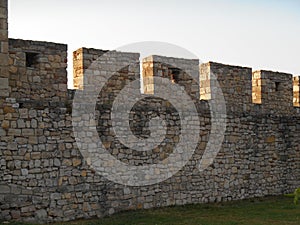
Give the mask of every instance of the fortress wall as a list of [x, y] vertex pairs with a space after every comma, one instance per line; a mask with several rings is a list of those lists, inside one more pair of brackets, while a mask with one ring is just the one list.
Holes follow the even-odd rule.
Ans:
[[[22, 98], [7, 98], [4, 105], [1, 140], [0, 145], [1, 151], [0, 198], [1, 202], [0, 213], [2, 219], [45, 222], [62, 221], [96, 216], [100, 217], [125, 210], [195, 203], [216, 202], [270, 195], [277, 195], [293, 191], [299, 184], [299, 131], [299, 113], [285, 115], [278, 113], [267, 114], [261, 110], [261, 105], [252, 104], [250, 111], [227, 111], [227, 127], [220, 151], [210, 166], [201, 173], [198, 169], [199, 163], [209, 141], [211, 129], [210, 101], [205, 101], [192, 98], [199, 114], [200, 128], [199, 142], [192, 157], [183, 168], [170, 178], [160, 183], [142, 187], [117, 184], [98, 174], [79, 150], [74, 138], [71, 113], [72, 107], [65, 104], [51, 104], [55, 98], [42, 107], [37, 107], [35, 103], [44, 100], [23, 102]], [[139, 138], [149, 137], [148, 123], [150, 119], [159, 115], [168, 123], [168, 132], [162, 144], [150, 151], [138, 152], [122, 145], [112, 130], [111, 113], [112, 104], [123, 88], [139, 76], [139, 55], [135, 53], [125, 53], [113, 52], [105, 58], [98, 59], [99, 55], [103, 55], [103, 50], [83, 49], [83, 55], [77, 65], [84, 65], [82, 74], [76, 75], [88, 84], [82, 87], [89, 93], [93, 93], [91, 82], [99, 81], [104, 87], [97, 97], [96, 108], [97, 131], [107, 151], [118, 160], [129, 165], [148, 165], [160, 162], [168, 157], [180, 139], [180, 119], [176, 110], [167, 100], [162, 100], [146, 94], [145, 99], [136, 103], [130, 114], [131, 131]], [[231, 71], [236, 75], [226, 74], [241, 83], [231, 90], [220, 72], [219, 78], [226, 99], [242, 93], [238, 87], [249, 82], [250, 69], [236, 69], [222, 65], [221, 71]], [[231, 101], [229, 106], [239, 110], [249, 103], [239, 96], [235, 102]], [[153, 71], [170, 70], [166, 65], [153, 63]], [[69, 102], [74, 101], [74, 91], [68, 90]], [[179, 85], [187, 90], [187, 84], [177, 80]], [[246, 76], [246, 81], [240, 80], [239, 71]], [[164, 61], [168, 61], [168, 57], [162, 57]], [[196, 62], [186, 60], [193, 65]], [[165, 78], [172, 79], [172, 75]], [[124, 101], [128, 97], [123, 95]], [[129, 62], [134, 63], [127, 67]]]
[[[0, 66], [1, 71], [0, 130], [0, 220], [10, 220], [36, 222], [52, 222], [104, 216], [127, 210], [185, 204], [228, 201], [270, 195], [278, 195], [291, 192], [300, 185], [300, 140], [299, 107], [292, 107], [293, 95], [296, 99], [299, 88], [297, 77], [292, 80], [291, 75], [264, 71], [254, 72], [249, 68], [230, 66], [212, 62], [200, 65], [200, 73], [197, 60], [179, 59], [162, 56], [151, 56], [143, 60], [143, 77], [147, 78], [144, 99], [136, 102], [129, 113], [129, 121], [130, 131], [141, 140], [150, 137], [149, 121], [158, 116], [166, 122], [167, 132], [159, 146], [147, 151], [139, 151], [126, 147], [119, 139], [114, 130], [111, 114], [114, 102], [118, 97], [125, 103], [117, 109], [123, 110], [131, 92], [139, 88], [139, 82], [126, 93], [120, 91], [139, 78], [139, 53], [121, 52], [82, 48], [74, 52], [74, 83], [77, 90], [66, 90], [67, 77], [66, 72], [66, 45], [52, 43], [9, 39], [9, 71], [6, 63]], [[127, 165], [135, 166], [155, 164], [167, 159], [180, 141], [181, 123], [177, 109], [166, 99], [158, 98], [150, 94], [156, 89], [151, 80], [155, 76], [162, 76], [177, 84], [190, 95], [198, 113], [200, 133], [197, 146], [192, 156], [178, 172], [162, 182], [146, 186], [130, 186], [116, 183], [97, 173], [91, 162], [98, 160], [82, 152], [82, 142], [75, 140], [74, 124], [81, 123], [82, 137], [91, 138], [91, 145], [95, 140], [82, 124], [88, 121], [96, 124], [96, 129], [106, 151], [116, 159]], [[226, 129], [220, 150], [211, 164], [203, 171], [199, 171], [199, 163], [207, 149], [209, 141], [214, 150], [216, 139], [212, 139], [213, 115], [210, 111], [215, 98], [220, 98], [214, 93], [218, 81], [225, 97], [227, 112], [220, 120], [226, 122]], [[86, 114], [76, 115], [76, 101], [82, 103], [81, 107], [94, 105], [95, 113], [91, 115]], [[6, 1], [0, 1], [0, 17], [5, 17]], [[36, 59], [33, 64], [26, 64], [26, 53]], [[255, 99], [261, 99], [261, 104], [252, 103], [252, 89], [255, 93]], [[117, 166], [106, 164], [123, 175]], [[155, 124], [155, 131], [162, 129], [160, 124]], [[200, 92], [197, 84], [200, 75]], [[76, 94], [87, 93], [80, 98]], [[94, 103], [89, 96], [96, 97]], [[6, 38], [0, 40], [5, 45]], [[97, 87], [101, 87], [101, 91], [97, 93]], [[167, 92], [170, 96], [177, 93]], [[202, 99], [208, 100], [199, 100], [199, 92]], [[116, 124], [122, 128], [123, 124]]]
[[[11, 96], [5, 99], [1, 113], [2, 118], [1, 122], [0, 157], [0, 220], [17, 220], [41, 222], [75, 219], [75, 202], [77, 202], [76, 207], [83, 213], [78, 213], [76, 217], [91, 217], [96, 215], [96, 211], [84, 214], [87, 210], [85, 188], [89, 184], [84, 184], [78, 177], [87, 177], [86, 167], [77, 148], [73, 134], [71, 117], [70, 113], [72, 109], [69, 105], [71, 99], [67, 96], [72, 96], [71, 90], [67, 92], [66, 57], [66, 45], [44, 42], [16, 40], [10, 40], [10, 74]], [[36, 54], [36, 63], [31, 66], [26, 65], [26, 56], [27, 52]], [[97, 204], [93, 204], [94, 200], [89, 200], [88, 207], [99, 208]]]

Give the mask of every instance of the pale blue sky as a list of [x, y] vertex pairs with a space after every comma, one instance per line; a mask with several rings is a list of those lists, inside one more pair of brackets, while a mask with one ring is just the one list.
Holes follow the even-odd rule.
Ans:
[[64, 43], [69, 44], [69, 54], [74, 50], [81, 47], [89, 47], [112, 50], [119, 47], [133, 42], [146, 41], [162, 41], [178, 45], [197, 55], [202, 62], [213, 61], [229, 64], [247, 66], [257, 69], [265, 69], [292, 73], [300, 76], [300, 0], [251, 0], [217, 0], [213, 1], [177, 0], [88, 0], [9, 0], [9, 37]]

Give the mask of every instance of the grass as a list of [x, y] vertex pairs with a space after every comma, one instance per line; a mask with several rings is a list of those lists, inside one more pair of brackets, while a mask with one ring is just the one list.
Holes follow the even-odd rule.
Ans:
[[[281, 196], [278, 197], [270, 197], [222, 203], [200, 204], [181, 206], [168, 207], [155, 209], [130, 211], [120, 213], [100, 219], [84, 220], [60, 223], [55, 223], [55, 225], [60, 225], [64, 224], [71, 225], [157, 225], [165, 224], [170, 225], [185, 225], [239, 225], [247, 224], [256, 225], [264, 225], [268, 224], [277, 225], [300, 225], [300, 205], [293, 205], [293, 199]], [[11, 224], [21, 224], [19, 223], [8, 223]]]

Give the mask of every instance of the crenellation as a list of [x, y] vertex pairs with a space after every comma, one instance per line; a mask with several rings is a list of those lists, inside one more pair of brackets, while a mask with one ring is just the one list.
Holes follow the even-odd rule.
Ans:
[[172, 83], [178, 84], [184, 87], [185, 91], [194, 99], [199, 99], [199, 59], [186, 59], [153, 55], [148, 57], [142, 60], [143, 66], [143, 72], [144, 94], [153, 94], [155, 91], [155, 86], [153, 83], [153, 77], [155, 76], [170, 79]]
[[291, 74], [269, 71], [261, 70], [259, 71], [254, 71], [252, 76], [252, 80], [253, 102], [262, 105], [262, 110], [266, 113], [288, 114], [293, 112], [293, 79]]
[[226, 104], [227, 111], [236, 112], [245, 112], [250, 110], [250, 106], [252, 102], [251, 97], [252, 92], [251, 89], [251, 78], [252, 70], [251, 68], [235, 66], [227, 65], [222, 64], [213, 62], [208, 62], [200, 65], [200, 98], [203, 99], [208, 100], [220, 97], [214, 92], [218, 87], [221, 88]]
[[[122, 70], [126, 71], [127, 69], [128, 75], [132, 78], [138, 78], [139, 68], [136, 67], [139, 63], [139, 53], [130, 53], [113, 51], [101, 50], [86, 48], [81, 48], [76, 51], [74, 51], [73, 56], [74, 71], [73, 76], [74, 85], [75, 89], [84, 89], [83, 84], [93, 83], [93, 81], [84, 81], [89, 76], [83, 76], [86, 74], [93, 75], [90, 73], [95, 73], [94, 78], [92, 75], [90, 79], [97, 79], [101, 76], [108, 77], [114, 73], [122, 73]], [[127, 68], [128, 63], [133, 64]], [[102, 74], [98, 74], [98, 71], [102, 71]]]
[[9, 81], [11, 89], [10, 96], [20, 100], [41, 100], [45, 101], [49, 100], [58, 101], [66, 101], [67, 97], [67, 74], [66, 70], [67, 66], [67, 46], [63, 44], [35, 41], [29, 41], [17, 39], [9, 39], [9, 70], [10, 74]]
[[77, 89], [82, 90], [84, 81], [83, 78], [84, 71], [91, 65], [93, 61], [97, 60], [97, 58], [109, 51], [105, 50], [100, 50], [89, 48], [81, 48], [73, 52], [73, 80], [74, 88]]

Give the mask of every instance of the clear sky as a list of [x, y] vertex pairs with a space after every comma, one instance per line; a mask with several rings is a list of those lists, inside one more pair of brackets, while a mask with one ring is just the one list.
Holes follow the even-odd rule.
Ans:
[[254, 70], [265, 69], [291, 73], [295, 75], [300, 75], [300, 0], [206, 0], [81, 0], [9, 0], [9, 37], [16, 38], [64, 43], [69, 44], [69, 55], [79, 47], [88, 47], [111, 50], [133, 42], [148, 41], [160, 41], [178, 45], [197, 55], [202, 62], [213, 61], [229, 64], [252, 67]]

